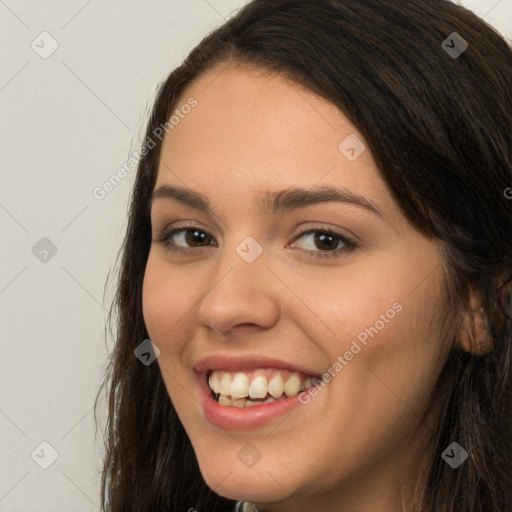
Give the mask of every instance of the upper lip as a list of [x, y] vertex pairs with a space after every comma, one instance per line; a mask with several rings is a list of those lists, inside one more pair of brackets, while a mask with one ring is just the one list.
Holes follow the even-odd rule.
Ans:
[[254, 355], [234, 356], [222, 355], [218, 354], [204, 357], [198, 361], [194, 367], [195, 372], [201, 374], [206, 374], [211, 370], [242, 371], [246, 371], [269, 368], [299, 372], [317, 378], [321, 378], [320, 374], [309, 369], [304, 366], [255, 354]]

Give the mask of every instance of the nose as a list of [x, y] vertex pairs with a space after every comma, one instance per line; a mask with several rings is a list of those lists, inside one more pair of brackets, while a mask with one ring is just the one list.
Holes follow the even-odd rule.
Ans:
[[280, 304], [278, 299], [277, 284], [272, 272], [266, 266], [266, 259], [263, 254], [255, 261], [251, 263], [246, 262], [233, 250], [230, 255], [226, 254], [221, 256], [212, 281], [212, 286], [200, 302], [198, 308], [198, 319], [201, 324], [209, 327], [218, 333], [226, 334], [234, 330], [255, 326], [265, 329], [271, 328], [278, 321], [280, 313]]

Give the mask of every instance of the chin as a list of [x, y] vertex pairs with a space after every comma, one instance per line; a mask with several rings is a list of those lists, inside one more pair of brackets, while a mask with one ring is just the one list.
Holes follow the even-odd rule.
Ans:
[[[207, 485], [216, 493], [226, 498], [239, 501], [245, 501], [263, 503], [269, 503], [278, 502], [290, 497], [293, 485], [289, 480], [290, 474], [285, 481], [285, 476], [268, 469], [269, 464], [261, 460], [251, 467], [244, 466], [236, 457], [217, 455], [211, 452], [203, 457], [197, 455], [201, 473]], [[277, 461], [271, 466], [274, 468], [279, 466]]]

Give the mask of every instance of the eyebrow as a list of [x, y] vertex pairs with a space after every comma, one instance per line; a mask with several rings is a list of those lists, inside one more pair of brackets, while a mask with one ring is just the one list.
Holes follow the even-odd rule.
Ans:
[[[274, 192], [267, 192], [263, 195], [260, 210], [262, 214], [269, 213], [275, 214], [284, 213], [311, 205], [330, 202], [339, 202], [354, 205], [376, 214], [384, 219], [384, 215], [373, 202], [359, 195], [342, 188], [338, 188], [331, 186], [320, 186], [309, 189], [299, 188], [288, 188]], [[164, 200], [177, 201], [196, 209], [213, 214], [213, 210], [209, 199], [204, 195], [188, 187], [163, 185], [153, 192], [150, 207], [156, 200]]]

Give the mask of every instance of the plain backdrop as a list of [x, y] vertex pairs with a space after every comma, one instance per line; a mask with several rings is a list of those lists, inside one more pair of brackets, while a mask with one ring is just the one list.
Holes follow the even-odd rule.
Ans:
[[[104, 331], [113, 290], [112, 282], [105, 288], [108, 273], [112, 270], [125, 232], [128, 199], [134, 170], [101, 200], [94, 197], [93, 190], [107, 181], [140, 145], [145, 120], [158, 84], [178, 65], [201, 39], [247, 2], [232, 0], [154, 0], [145, 2], [130, 0], [32, 1], [0, 0], [0, 131], [1, 184], [0, 189], [0, 342], [0, 512], [84, 512], [99, 510], [99, 472], [101, 467], [102, 417], [96, 431], [93, 410], [111, 340]], [[460, 2], [496, 27], [506, 38], [512, 38], [512, 0], [468, 0]]]

